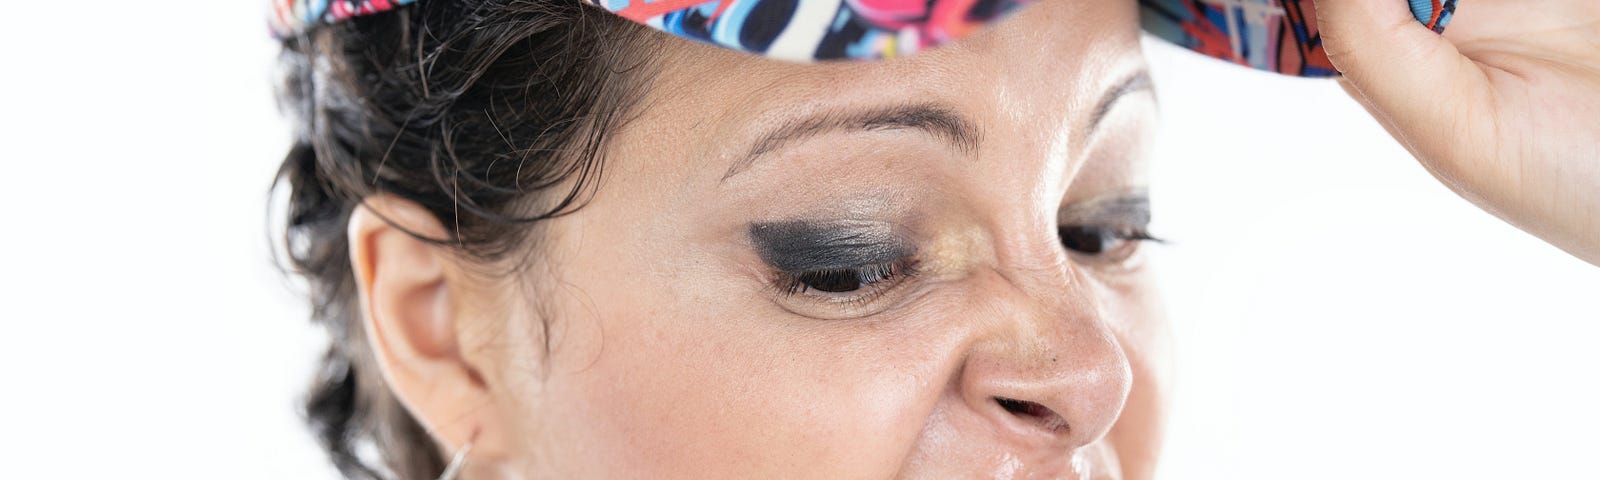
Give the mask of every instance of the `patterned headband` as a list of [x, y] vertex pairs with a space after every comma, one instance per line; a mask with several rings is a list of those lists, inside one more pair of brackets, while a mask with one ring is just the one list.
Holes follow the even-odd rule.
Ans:
[[[963, 37], [1034, 0], [572, 0], [587, 2], [639, 23], [678, 36], [766, 56], [790, 60], [877, 59], [907, 55]], [[1294, 76], [1319, 77], [1337, 75], [1323, 50], [1311, 0], [1140, 0], [1142, 26], [1147, 32], [1181, 46], [1229, 62]], [[357, 16], [389, 11], [417, 0], [273, 0], [272, 32], [280, 38], [296, 35], [316, 26]], [[1456, 0], [1407, 0], [1416, 19], [1440, 33], [1453, 16]]]
[[271, 0], [272, 12], [269, 18], [269, 26], [274, 36], [278, 38], [292, 37], [317, 25], [338, 22], [352, 17], [389, 11], [403, 5], [414, 3], [414, 0]]

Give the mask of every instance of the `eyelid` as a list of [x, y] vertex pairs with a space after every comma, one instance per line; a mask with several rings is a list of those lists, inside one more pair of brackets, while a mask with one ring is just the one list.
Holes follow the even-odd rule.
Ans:
[[[894, 305], [916, 276], [918, 247], [906, 229], [888, 222], [859, 220], [838, 220], [824, 221], [801, 220], [750, 224], [748, 241], [767, 268], [767, 284], [775, 302], [791, 313], [815, 319], [835, 319], [858, 318], [873, 315]], [[806, 275], [824, 272], [846, 272], [860, 276], [863, 269], [886, 268], [894, 273], [878, 281], [844, 292], [829, 292], [795, 287]]]
[[1151, 221], [1151, 210], [1148, 195], [1141, 190], [1110, 195], [1095, 198], [1062, 208], [1057, 217], [1058, 225], [1098, 225], [1113, 226], [1125, 229], [1147, 229]]
[[791, 312], [818, 319], [840, 319], [864, 317], [886, 310], [897, 301], [893, 298], [911, 285], [920, 272], [917, 261], [912, 256], [888, 263], [894, 272], [892, 276], [850, 292], [824, 292], [793, 288], [801, 275], [778, 271], [770, 285], [780, 299], [780, 303]]
[[761, 259], [769, 265], [781, 271], [793, 273], [853, 268], [889, 262], [911, 256], [915, 251], [914, 245], [895, 232], [895, 228], [889, 223], [857, 220], [811, 221], [803, 220], [752, 224], [749, 229], [750, 240]]

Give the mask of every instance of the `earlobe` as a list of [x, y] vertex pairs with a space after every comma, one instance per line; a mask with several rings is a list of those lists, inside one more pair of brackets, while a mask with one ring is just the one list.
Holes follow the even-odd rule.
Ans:
[[447, 239], [447, 231], [429, 211], [414, 203], [393, 196], [381, 195], [367, 198], [351, 217], [348, 231], [351, 265], [354, 270], [365, 335], [389, 388], [418, 422], [428, 430], [448, 453], [471, 441], [475, 443], [474, 457], [496, 450], [491, 438], [499, 436], [484, 429], [497, 423], [488, 417], [495, 413], [485, 406], [493, 403], [479, 372], [465, 359], [458, 334], [465, 320], [454, 290], [460, 288], [456, 257], [446, 248], [423, 239]]

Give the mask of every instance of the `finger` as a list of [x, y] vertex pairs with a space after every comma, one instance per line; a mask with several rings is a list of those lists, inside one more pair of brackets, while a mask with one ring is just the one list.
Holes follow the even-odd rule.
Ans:
[[1482, 100], [1488, 91], [1482, 72], [1450, 43], [1415, 18], [1404, 0], [1315, 0], [1318, 23], [1325, 50], [1333, 64], [1372, 107], [1388, 117], [1379, 119], [1402, 133], [1402, 140], [1424, 133], [1420, 131], [1451, 123], [1462, 105]]

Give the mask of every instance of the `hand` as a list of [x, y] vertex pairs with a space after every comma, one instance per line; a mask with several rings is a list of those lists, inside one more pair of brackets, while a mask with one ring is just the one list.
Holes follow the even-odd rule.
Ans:
[[1441, 37], [1415, 20], [1403, 0], [1316, 0], [1319, 29], [1331, 61], [1344, 76], [1339, 83], [1358, 101], [1439, 180], [1472, 203], [1592, 264], [1600, 265], [1600, 0], [1461, 0], [1456, 15]]

